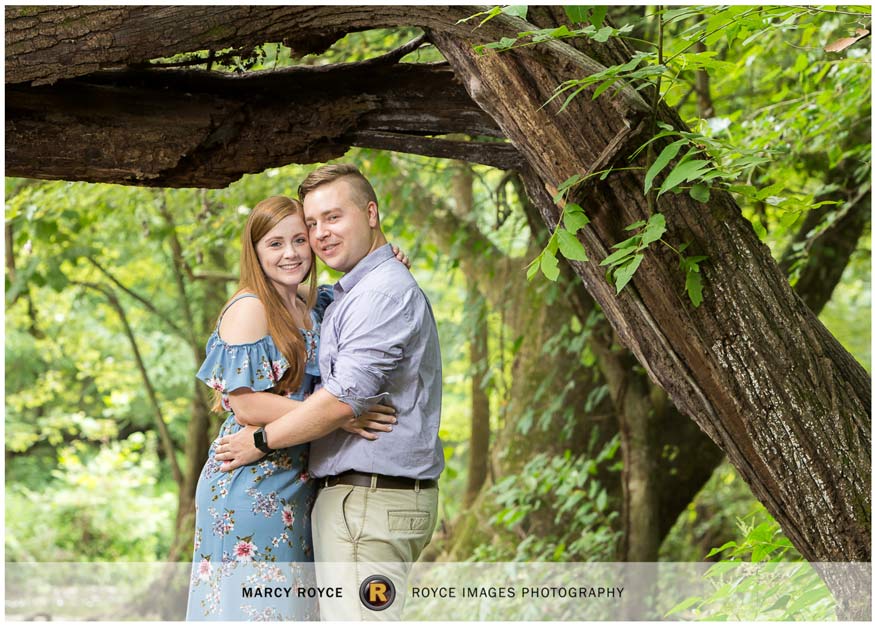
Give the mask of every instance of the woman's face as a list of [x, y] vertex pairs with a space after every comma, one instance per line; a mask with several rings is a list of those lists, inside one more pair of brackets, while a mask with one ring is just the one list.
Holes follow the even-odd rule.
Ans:
[[256, 251], [261, 267], [269, 281], [279, 290], [295, 290], [306, 277], [312, 265], [312, 253], [308, 240], [308, 232], [302, 216], [298, 214], [285, 217], [256, 243]]

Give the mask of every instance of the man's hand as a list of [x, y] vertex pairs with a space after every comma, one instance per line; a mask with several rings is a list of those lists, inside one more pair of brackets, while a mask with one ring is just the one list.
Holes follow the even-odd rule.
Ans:
[[222, 461], [221, 471], [227, 472], [242, 466], [259, 460], [266, 455], [255, 447], [254, 443], [253, 434], [258, 428], [254, 426], [246, 426], [244, 429], [232, 435], [226, 436], [219, 439], [215, 456], [216, 460]]
[[377, 404], [369, 407], [367, 412], [363, 413], [359, 418], [352, 417], [348, 422], [343, 424], [341, 428], [349, 433], [356, 434], [368, 440], [377, 440], [378, 436], [369, 430], [388, 432], [392, 431], [392, 424], [396, 423], [395, 410], [393, 407]]

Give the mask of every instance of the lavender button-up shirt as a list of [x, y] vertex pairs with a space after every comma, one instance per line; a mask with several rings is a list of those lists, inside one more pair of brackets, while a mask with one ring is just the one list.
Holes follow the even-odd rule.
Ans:
[[396, 408], [398, 421], [392, 432], [380, 433], [378, 440], [372, 442], [340, 429], [311, 443], [309, 472], [316, 477], [335, 475], [350, 470], [419, 479], [437, 479], [444, 466], [442, 446], [438, 434], [441, 408], [442, 370], [437, 328], [429, 302], [406, 267], [395, 259], [388, 243], [366, 256], [334, 286], [335, 299], [326, 311], [322, 326], [319, 360], [323, 388], [353, 409], [358, 416], [370, 405], [380, 400]]

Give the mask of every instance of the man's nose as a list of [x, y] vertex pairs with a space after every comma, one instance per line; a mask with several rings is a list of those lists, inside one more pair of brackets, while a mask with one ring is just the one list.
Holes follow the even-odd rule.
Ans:
[[327, 229], [322, 227], [322, 225], [318, 223], [314, 225], [313, 232], [316, 239], [321, 239], [325, 238], [328, 234]]

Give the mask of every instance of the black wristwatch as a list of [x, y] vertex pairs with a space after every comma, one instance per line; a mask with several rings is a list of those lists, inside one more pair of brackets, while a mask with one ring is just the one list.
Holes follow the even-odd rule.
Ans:
[[259, 427], [253, 434], [254, 442], [255, 446], [261, 451], [266, 454], [274, 450], [268, 446], [266, 433], [263, 427]]

